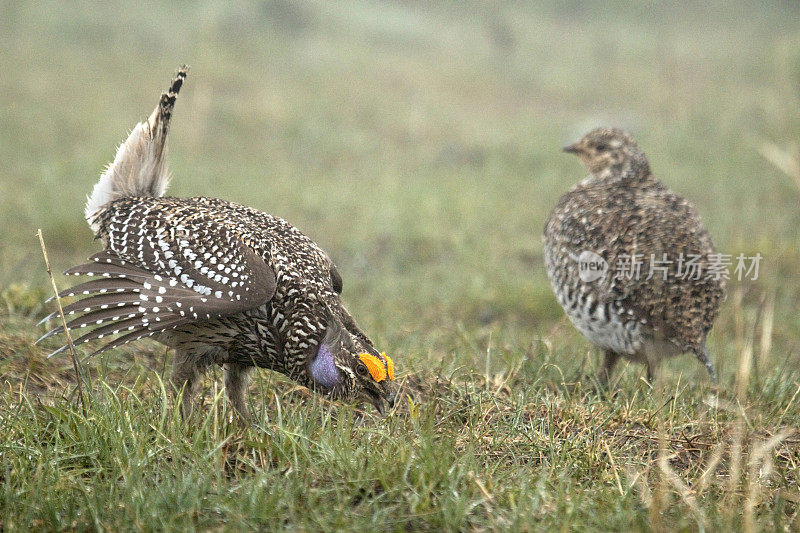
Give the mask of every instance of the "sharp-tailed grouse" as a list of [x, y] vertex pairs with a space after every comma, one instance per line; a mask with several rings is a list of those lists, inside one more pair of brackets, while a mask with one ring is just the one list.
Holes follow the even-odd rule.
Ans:
[[688, 201], [674, 194], [652, 175], [646, 157], [629, 134], [620, 129], [594, 129], [564, 151], [576, 154], [591, 174], [561, 197], [547, 220], [544, 231], [544, 255], [547, 272], [558, 300], [577, 329], [593, 343], [605, 351], [605, 358], [598, 377], [604, 384], [620, 355], [647, 365], [648, 380], [653, 378], [656, 366], [663, 358], [692, 351], [705, 366], [712, 379], [716, 380], [706, 347], [706, 337], [718, 313], [719, 304], [724, 295], [725, 273], [710, 237], [702, 225], [695, 209]]
[[[361, 331], [341, 301], [342, 280], [329, 256], [296, 228], [280, 218], [220, 199], [164, 197], [168, 176], [165, 159], [167, 133], [176, 97], [188, 73], [182, 67], [148, 120], [136, 126], [94, 188], [86, 206], [85, 217], [105, 248], [90, 258], [90, 262], [67, 270], [67, 274], [101, 277], [63, 291], [60, 296], [86, 296], [63, 309], [69, 315], [80, 315], [68, 322], [69, 329], [90, 328], [74, 344], [117, 336], [94, 353], [149, 336], [175, 349], [172, 382], [177, 390], [184, 390], [182, 410], [191, 409], [190, 397], [202, 373], [212, 362], [223, 366], [227, 393], [234, 407], [246, 417], [244, 396], [248, 371], [256, 366], [277, 371], [334, 399], [371, 402], [382, 414], [385, 400], [392, 404], [394, 371], [391, 358], [377, 351], [369, 338]], [[64, 331], [60, 326], [42, 338]]]

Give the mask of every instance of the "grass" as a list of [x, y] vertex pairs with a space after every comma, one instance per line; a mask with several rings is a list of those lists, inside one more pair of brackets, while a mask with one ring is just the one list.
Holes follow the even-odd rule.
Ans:
[[[686, 2], [680, 10], [634, 2], [483, 5], [479, 3], [273, 2], [228, 9], [222, 4], [124, 3], [104, 14], [88, 3], [0, 3], [0, 162], [0, 517], [0, 529], [288, 529], [413, 530], [548, 529], [767, 530], [800, 528], [800, 427], [800, 330], [799, 227], [800, 49], [796, 6]], [[259, 422], [248, 429], [231, 422], [218, 375], [208, 377], [203, 411], [187, 423], [177, 418], [163, 386], [170, 354], [158, 344], [141, 342], [87, 362], [92, 381], [84, 413], [76, 399], [70, 357], [43, 358], [58, 341], [34, 347], [49, 290], [35, 229], [42, 227], [54, 271], [76, 264], [97, 249], [81, 216], [83, 200], [126, 131], [149, 112], [175, 67], [184, 62], [192, 66], [171, 130], [172, 194], [220, 196], [275, 213], [296, 224], [329, 252], [343, 273], [347, 306], [378, 345], [392, 355], [409, 396], [385, 419], [309, 395], [278, 376], [261, 372], [249, 397]], [[640, 366], [621, 367], [614, 393], [596, 391], [591, 379], [600, 358], [563, 317], [543, 273], [540, 232], [548, 210], [583, 171], [558, 148], [598, 122], [631, 128], [661, 179], [696, 204], [721, 251], [764, 255], [759, 280], [734, 281], [709, 342], [722, 387], [715, 398], [701, 366], [688, 356], [669, 361], [653, 389], [643, 382]]]

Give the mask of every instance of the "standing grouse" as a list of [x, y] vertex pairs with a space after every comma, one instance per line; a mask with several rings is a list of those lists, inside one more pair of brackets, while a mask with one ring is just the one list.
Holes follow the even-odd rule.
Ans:
[[[250, 208], [214, 198], [176, 198], [163, 196], [167, 186], [166, 139], [176, 97], [186, 77], [188, 68], [182, 67], [147, 121], [137, 124], [97, 184], [87, 202], [85, 215], [96, 236], [104, 243], [104, 250], [91, 257], [89, 263], [69, 269], [66, 274], [100, 277], [63, 291], [59, 296], [87, 295], [63, 309], [66, 314], [79, 315], [67, 324], [68, 329], [90, 328], [74, 344], [117, 336], [94, 353], [149, 336], [175, 349], [172, 382], [177, 391], [183, 390], [182, 411], [191, 410], [191, 396], [204, 370], [212, 363], [223, 365], [227, 394], [236, 410], [247, 417], [244, 395], [249, 370], [256, 366], [281, 372], [301, 384], [337, 400], [370, 402], [383, 414], [385, 401], [393, 404], [393, 362], [387, 355], [378, 352], [345, 308], [341, 299], [342, 279], [328, 255], [300, 231], [282, 219]], [[46, 334], [43, 339], [64, 330], [60, 326]]]
[[544, 230], [544, 255], [547, 272], [558, 301], [578, 330], [606, 353], [598, 378], [604, 384], [620, 356], [646, 364], [649, 381], [653, 379], [657, 364], [667, 357], [691, 351], [704, 364], [714, 382], [716, 378], [705, 344], [724, 295], [726, 272], [710, 238], [693, 206], [686, 200], [674, 194], [652, 175], [646, 157], [629, 134], [621, 130], [599, 128], [563, 150], [576, 154], [591, 174], [561, 197], [547, 220]]

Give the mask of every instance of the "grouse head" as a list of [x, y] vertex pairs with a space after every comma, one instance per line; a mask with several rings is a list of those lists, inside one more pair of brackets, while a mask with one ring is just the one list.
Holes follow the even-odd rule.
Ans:
[[614, 128], [598, 128], [591, 131], [574, 143], [562, 148], [566, 152], [576, 154], [584, 166], [593, 174], [598, 175], [608, 171], [614, 174], [621, 175], [631, 173], [648, 175], [649, 171], [647, 159], [630, 134], [623, 130]]
[[384, 353], [379, 353], [372, 347], [346, 329], [336, 317], [329, 316], [325, 333], [308, 365], [311, 387], [333, 399], [354, 402], [367, 402], [373, 405], [382, 415], [385, 411], [385, 405], [394, 406], [394, 369], [392, 359]]

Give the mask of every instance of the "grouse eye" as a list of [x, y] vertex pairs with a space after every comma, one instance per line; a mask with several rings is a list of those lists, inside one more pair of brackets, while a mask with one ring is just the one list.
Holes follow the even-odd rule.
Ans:
[[368, 374], [368, 370], [366, 366], [362, 363], [358, 363], [360, 364], [357, 367], [357, 371], [359, 375], [365, 376]]
[[601, 143], [596, 145], [596, 150], [602, 152], [608, 150], [608, 145]]

